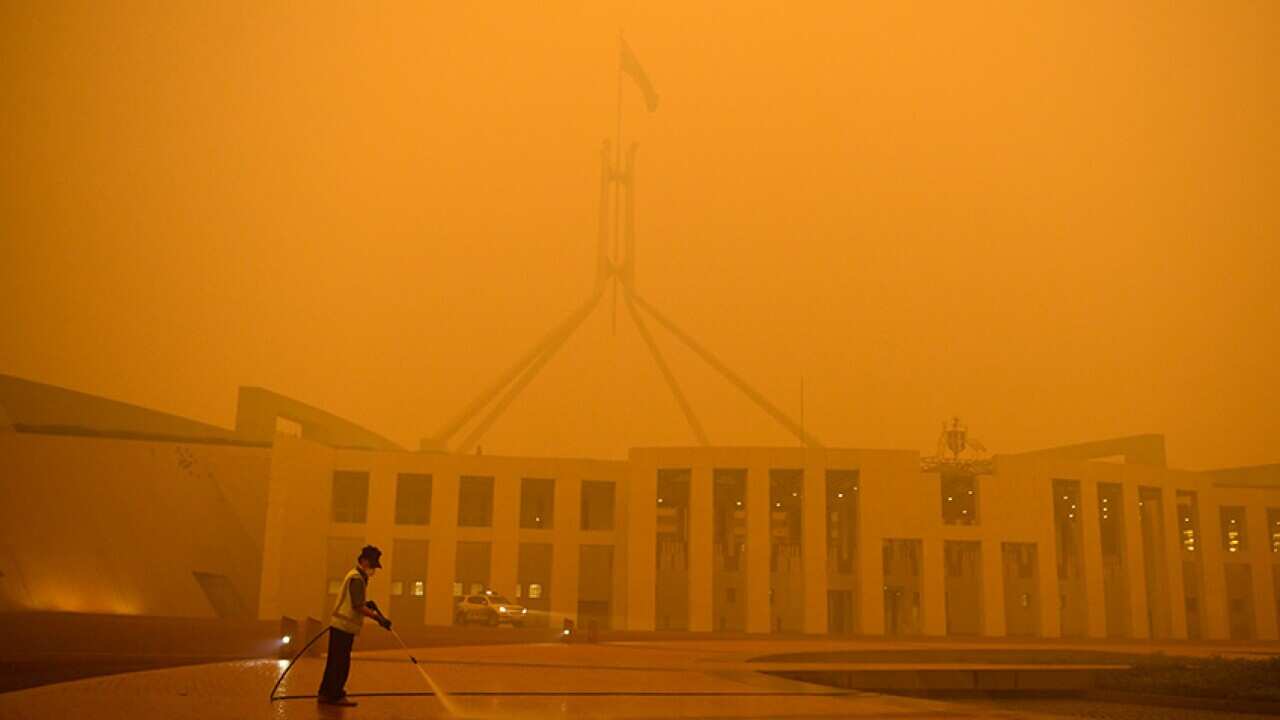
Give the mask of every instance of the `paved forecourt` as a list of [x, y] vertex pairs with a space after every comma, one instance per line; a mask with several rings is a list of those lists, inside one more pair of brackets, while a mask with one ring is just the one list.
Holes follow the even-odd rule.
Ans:
[[[107, 676], [0, 694], [0, 718], [93, 718], [143, 720], [149, 718], [368, 718], [531, 718], [804, 717], [975, 718], [992, 716], [992, 712], [939, 701], [839, 690], [760, 674], [761, 665], [746, 660], [773, 652], [834, 647], [826, 643], [728, 642], [639, 642], [590, 645], [538, 644], [471, 646], [414, 650], [420, 666], [447, 695], [437, 697], [402, 650], [355, 653], [348, 689], [360, 707], [340, 708], [318, 705], [313, 698], [323, 666], [323, 659], [306, 658], [299, 662], [279, 688], [285, 699], [272, 702], [267, 697], [285, 663], [273, 660], [240, 661]], [[1034, 718], [1032, 713], [998, 713], [1005, 718]]]

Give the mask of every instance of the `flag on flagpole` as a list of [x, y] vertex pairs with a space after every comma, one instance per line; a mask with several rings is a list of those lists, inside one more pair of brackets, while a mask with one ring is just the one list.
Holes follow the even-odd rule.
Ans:
[[621, 45], [620, 67], [622, 71], [629, 75], [644, 94], [647, 109], [650, 113], [656, 110], [658, 102], [658, 96], [650, 80], [633, 52], [625, 40], [620, 37]]

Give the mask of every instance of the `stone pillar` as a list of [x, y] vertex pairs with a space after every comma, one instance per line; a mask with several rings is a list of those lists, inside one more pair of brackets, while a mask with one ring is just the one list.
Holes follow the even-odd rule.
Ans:
[[859, 508], [857, 545], [859, 578], [858, 587], [859, 597], [858, 606], [861, 633], [868, 635], [885, 635], [883, 544], [884, 540], [882, 508], [889, 507], [892, 477], [881, 464], [871, 457], [862, 461], [859, 482]]
[[[1054, 524], [1050, 522], [1043, 525], [1037, 536], [1037, 564], [1038, 592], [1040, 596], [1040, 636], [1047, 638], [1060, 638], [1062, 634], [1061, 627], [1061, 600], [1059, 592], [1055, 555], [1055, 544], [1052, 536]], [[1047, 509], [1048, 517], [1052, 517], [1052, 505]]]
[[426, 593], [426, 613], [427, 623], [433, 625], [452, 625], [454, 611], [453, 586], [455, 575], [457, 544], [457, 520], [459, 485], [459, 475], [455, 468], [433, 474], [428, 567]]
[[804, 574], [805, 611], [803, 627], [805, 633], [825, 635], [828, 631], [827, 557], [826, 538], [826, 466], [820, 450], [807, 450], [804, 471], [802, 502], [802, 551]]
[[[489, 587], [499, 594], [514, 599], [517, 576], [520, 512], [523, 477], [505, 472], [495, 474], [493, 482], [494, 486], [492, 522], [492, 544], [491, 549]], [[558, 523], [560, 518], [553, 516], [553, 524]]]
[[626, 489], [628, 501], [626, 522], [627, 544], [627, 630], [652, 631], [655, 626], [656, 548], [656, 468], [644, 463], [637, 463], [633, 460]]
[[1267, 524], [1267, 507], [1254, 501], [1246, 506], [1246, 526], [1247, 558], [1251, 568], [1255, 617], [1256, 640], [1279, 640], [1278, 633], [1275, 588], [1272, 572], [1271, 531]]
[[771, 633], [770, 591], [771, 577], [770, 554], [770, 523], [771, 513], [769, 468], [763, 465], [752, 465], [747, 472], [747, 512], [746, 585], [747, 589], [746, 628], [749, 633]]
[[553, 539], [551, 581], [550, 614], [549, 622], [552, 629], [561, 627], [563, 619], [567, 617], [576, 623], [578, 618], [580, 549], [581, 495], [582, 477], [561, 473], [556, 478], [553, 502]]
[[922, 540], [921, 576], [922, 610], [923, 615], [921, 631], [924, 636], [946, 636], [945, 562], [943, 540], [939, 537], [927, 537]]
[[1103, 575], [1103, 559], [1101, 545], [1101, 532], [1100, 511], [1097, 484], [1094, 480], [1084, 480], [1080, 482], [1081, 491], [1082, 547], [1082, 557], [1087, 610], [1087, 636], [1091, 638], [1106, 638], [1106, 599]]
[[1162, 541], [1165, 547], [1165, 567], [1168, 580], [1167, 591], [1169, 595], [1170, 621], [1170, 639], [1187, 639], [1188, 634], [1185, 601], [1184, 579], [1182, 572], [1182, 540], [1179, 534], [1180, 522], [1178, 512], [1176, 487], [1170, 485], [1161, 488], [1163, 535]]
[[1203, 552], [1203, 607], [1202, 611], [1204, 635], [1205, 639], [1228, 639], [1230, 634], [1228, 612], [1226, 602], [1225, 553], [1222, 542], [1219, 501], [1212, 491], [1199, 491], [1197, 495], [1201, 535], [1197, 540], [1197, 552]]
[[[989, 637], [1004, 637], [1007, 633], [1004, 600], [1003, 557], [1001, 542], [996, 535], [989, 535], [983, 539], [980, 549], [982, 569], [982, 580], [983, 634]], [[979, 517], [990, 517], [988, 514]]]
[[372, 600], [385, 610], [390, 607], [390, 589], [391, 567], [396, 561], [393, 551], [397, 474], [381, 463], [376, 463], [369, 471], [369, 492], [366, 522], [366, 544], [375, 545], [383, 551], [383, 568], [368, 586], [367, 599]]
[[1142, 537], [1139, 487], [1136, 482], [1126, 481], [1121, 485], [1124, 508], [1125, 556], [1125, 566], [1127, 571], [1130, 606], [1130, 637], [1137, 639], [1145, 639], [1149, 637], [1150, 626], [1148, 612], [1144, 551]]
[[691, 468], [690, 491], [688, 554], [689, 560], [689, 630], [694, 631], [711, 631], [713, 623], [713, 485], [712, 468], [704, 462], [695, 462]]

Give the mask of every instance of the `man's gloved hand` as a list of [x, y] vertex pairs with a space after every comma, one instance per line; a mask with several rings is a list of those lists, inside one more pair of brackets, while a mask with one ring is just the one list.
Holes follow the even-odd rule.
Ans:
[[379, 625], [385, 630], [391, 631], [392, 623], [388, 618], [384, 617], [380, 617], [378, 621]]

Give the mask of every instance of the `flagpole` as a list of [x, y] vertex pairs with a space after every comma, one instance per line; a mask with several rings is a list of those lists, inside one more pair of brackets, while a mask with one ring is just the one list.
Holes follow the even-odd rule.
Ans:
[[623, 75], [621, 58], [623, 35], [620, 27], [618, 36], [619, 42], [619, 49], [617, 77], [615, 162], [613, 170], [614, 180], [614, 241], [612, 333], [616, 335], [617, 298], [618, 292], [618, 279], [616, 270], [621, 261], [619, 257], [620, 248], [621, 196], [621, 162], [622, 102], [622, 91]]

